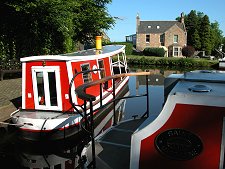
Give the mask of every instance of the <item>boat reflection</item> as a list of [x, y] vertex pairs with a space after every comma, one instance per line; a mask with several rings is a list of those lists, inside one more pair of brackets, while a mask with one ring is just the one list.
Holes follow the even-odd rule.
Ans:
[[40, 151], [36, 151], [33, 149], [31, 147], [29, 151], [24, 151], [24, 149], [18, 149], [17, 152], [16, 159], [19, 164], [25, 168], [36, 169], [63, 169], [67, 169], [76, 168], [79, 166], [78, 159], [78, 145], [72, 145], [75, 147], [67, 148], [65, 147], [60, 149], [56, 148], [56, 150], [50, 150], [48, 147], [46, 152], [46, 147], [40, 147]]
[[[29, 168], [30, 169], [72, 169], [79, 168], [80, 163], [78, 159], [79, 159], [82, 150], [85, 144], [90, 141], [89, 137], [83, 133], [78, 136], [73, 137], [69, 139], [64, 140], [60, 142], [41, 142], [37, 143], [29, 142], [24, 142], [18, 141], [15, 145], [15, 159], [18, 164], [22, 167], [21, 169]], [[96, 121], [95, 132], [95, 136], [100, 134], [108, 128], [112, 126], [114, 121], [118, 123], [122, 120], [124, 116], [124, 112], [126, 104], [126, 100], [122, 99], [117, 102], [115, 108], [116, 106], [116, 116], [113, 120], [113, 104], [111, 104], [102, 110], [102, 113], [100, 114], [101, 118], [95, 117], [102, 120], [100, 121]], [[128, 85], [122, 93], [121, 97], [124, 96], [124, 97], [129, 95], [129, 90]]]

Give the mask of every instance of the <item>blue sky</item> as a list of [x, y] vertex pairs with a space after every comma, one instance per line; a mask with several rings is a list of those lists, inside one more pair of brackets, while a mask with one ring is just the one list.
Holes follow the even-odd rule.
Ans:
[[109, 14], [113, 16], [122, 18], [124, 20], [117, 20], [115, 26], [107, 32], [108, 36], [110, 37], [111, 41], [125, 41], [125, 35], [135, 34], [136, 30], [136, 16], [138, 12], [141, 20], [173, 20], [177, 17], [183, 12], [187, 15], [192, 10], [200, 11], [209, 16], [211, 22], [218, 21], [220, 28], [223, 32], [223, 35], [225, 35], [225, 0], [112, 0], [112, 3], [107, 6]]

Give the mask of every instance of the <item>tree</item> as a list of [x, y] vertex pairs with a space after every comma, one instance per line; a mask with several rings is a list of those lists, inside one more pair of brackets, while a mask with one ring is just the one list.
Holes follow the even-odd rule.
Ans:
[[192, 57], [193, 56], [195, 51], [194, 47], [190, 46], [186, 46], [182, 48], [182, 55], [188, 57]]
[[201, 44], [199, 36], [199, 19], [197, 15], [195, 10], [193, 10], [187, 15], [187, 19], [185, 23], [187, 30], [188, 34], [187, 32], [187, 44], [193, 46], [194, 48], [199, 50], [201, 48]]
[[96, 35], [100, 35], [102, 34], [102, 30], [107, 30], [113, 26], [115, 22], [113, 18], [107, 13], [106, 9], [105, 4], [111, 2], [111, 0], [78, 0], [79, 2], [78, 6], [74, 8], [74, 11], [75, 15], [74, 20], [75, 24], [74, 25], [74, 30], [75, 34], [74, 36], [74, 40], [82, 42], [87, 42], [92, 41], [95, 37]]
[[225, 37], [223, 37], [222, 42], [222, 50], [225, 54]]
[[192, 36], [191, 41], [193, 42], [188, 42], [193, 45], [194, 48], [198, 50], [201, 50], [201, 40], [197, 29], [193, 31], [195, 32], [192, 34]]
[[191, 12], [187, 15], [185, 15], [185, 24], [187, 31], [187, 44], [192, 46], [197, 50], [202, 50], [206, 51], [206, 54], [211, 54], [211, 52], [213, 52], [221, 45], [222, 39], [222, 32], [219, 28], [219, 24], [216, 20], [214, 23], [210, 23], [209, 21], [209, 17], [202, 12], [196, 12], [195, 10], [191, 10]]
[[222, 44], [223, 36], [222, 34], [224, 33], [219, 29], [219, 24], [216, 20], [214, 23], [211, 23], [211, 42], [213, 51], [215, 54], [215, 50], [220, 48], [221, 44]]
[[0, 15], [5, 17], [0, 17], [0, 50], [4, 50], [2, 53], [8, 57], [15, 56], [19, 58], [25, 56], [44, 54], [55, 54], [69, 52], [75, 50], [75, 44], [79, 41], [84, 42], [92, 40], [95, 36], [101, 34], [102, 30], [110, 28], [114, 23], [114, 19], [107, 13], [106, 4], [111, 2], [111, 0], [34, 0], [30, 1], [22, 0], [2, 0], [0, 3]]
[[212, 48], [211, 41], [211, 33], [210, 26], [209, 17], [206, 15], [202, 18], [200, 27], [201, 31], [200, 33], [201, 41], [201, 49], [205, 51], [206, 53], [206, 55], [210, 55], [211, 53]]

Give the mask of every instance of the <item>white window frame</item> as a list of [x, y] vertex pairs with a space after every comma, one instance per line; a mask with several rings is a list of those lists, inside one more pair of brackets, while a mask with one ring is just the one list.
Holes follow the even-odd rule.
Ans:
[[[179, 36], [178, 35], [174, 35], [173, 39], [174, 43], [178, 43], [179, 39]], [[176, 40], [175, 42], [175, 37], [177, 37]]]
[[[179, 50], [181, 48], [178, 47], [173, 47], [173, 56], [178, 57], [179, 55]], [[178, 50], [176, 51], [174, 50], [177, 48]], [[175, 51], [177, 54], [178, 55], [175, 55]]]
[[[35, 109], [46, 110], [53, 110], [62, 111], [62, 103], [61, 90], [60, 75], [60, 71], [59, 66], [32, 66], [31, 71], [32, 69], [32, 77], [33, 87], [34, 97]], [[51, 106], [50, 99], [50, 93], [49, 88], [50, 84], [48, 78], [48, 72], [55, 72], [56, 87], [57, 97], [57, 106]], [[37, 81], [36, 72], [43, 72], [44, 87], [45, 97], [45, 105], [40, 105], [39, 102], [37, 85]]]

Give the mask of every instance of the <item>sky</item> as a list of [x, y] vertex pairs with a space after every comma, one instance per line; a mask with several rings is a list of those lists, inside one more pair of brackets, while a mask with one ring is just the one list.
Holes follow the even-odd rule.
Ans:
[[170, 20], [172, 21], [179, 17], [182, 12], [185, 14], [189, 14], [191, 10], [195, 10], [203, 13], [208, 15], [211, 23], [217, 21], [220, 25], [219, 29], [223, 31], [223, 35], [225, 36], [225, 0], [112, 0], [112, 3], [107, 5], [108, 13], [112, 16], [121, 18], [121, 20], [117, 19], [115, 24], [112, 29], [111, 29], [106, 32], [112, 42], [116, 42], [125, 41], [125, 36], [137, 33], [136, 32], [136, 17], [138, 13], [141, 21], [148, 21], [146, 20], [159, 21]]

